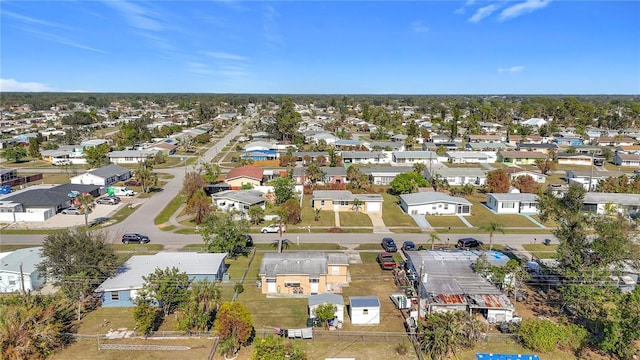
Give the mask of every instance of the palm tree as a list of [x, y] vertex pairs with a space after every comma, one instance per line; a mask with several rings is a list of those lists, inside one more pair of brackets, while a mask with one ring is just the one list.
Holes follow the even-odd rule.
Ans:
[[282, 251], [287, 249], [290, 247], [291, 243], [291, 241], [287, 239], [278, 239], [273, 241], [272, 246], [273, 247], [278, 249], [278, 253], [282, 253]]
[[431, 243], [431, 250], [435, 249], [434, 248], [434, 245], [436, 241], [440, 241], [440, 239], [438, 235], [435, 233], [433, 232], [429, 234], [430, 239]]
[[492, 246], [493, 234], [497, 232], [502, 232], [500, 233], [505, 234], [504, 228], [503, 224], [496, 222], [490, 222], [487, 226], [481, 227], [480, 228], [480, 229], [489, 233], [489, 250], [492, 250]]
[[85, 193], [78, 195], [75, 199], [75, 200], [79, 206], [79, 208], [85, 216], [85, 225], [88, 229], [88, 214], [91, 212], [94, 199], [93, 196], [87, 193]]

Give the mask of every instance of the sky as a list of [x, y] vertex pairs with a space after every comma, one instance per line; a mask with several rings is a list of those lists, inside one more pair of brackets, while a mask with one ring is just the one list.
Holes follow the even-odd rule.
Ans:
[[640, 1], [507, 0], [493, 1], [264, 1], [115, 1], [59, 1], [1, 0], [0, 5], [0, 91], [211, 93], [340, 94], [640, 94]]

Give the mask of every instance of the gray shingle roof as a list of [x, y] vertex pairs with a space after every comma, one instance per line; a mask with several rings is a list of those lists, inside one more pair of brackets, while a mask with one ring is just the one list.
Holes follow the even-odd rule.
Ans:
[[337, 294], [327, 293], [323, 293], [321, 294], [313, 295], [309, 296], [308, 301], [308, 305], [311, 306], [327, 303], [339, 305], [344, 305], [344, 300], [343, 296]]
[[524, 193], [488, 193], [487, 195], [493, 196], [496, 200], [501, 201], [518, 201], [533, 202], [538, 201], [538, 197], [536, 194]]
[[50, 189], [31, 189], [29, 190], [23, 191], [7, 197], [3, 198], [3, 201], [9, 201], [23, 204], [24, 207], [56, 207], [69, 201], [70, 199], [66, 194]]
[[346, 254], [342, 253], [303, 252], [296, 252], [294, 253], [289, 252], [285, 253], [268, 253], [264, 254], [260, 268], [259, 274], [269, 277], [274, 277], [280, 275], [294, 275], [301, 274], [306, 275], [317, 276], [328, 273], [328, 264], [342, 265], [340, 264], [348, 264], [348, 258]]
[[378, 298], [379, 297], [371, 296], [350, 296], [349, 299], [350, 304], [351, 308], [363, 308], [361, 307], [370, 308], [378, 307], [380, 306], [380, 302]]
[[397, 159], [430, 159], [437, 160], [438, 156], [435, 152], [429, 151], [395, 151], [391, 154]]
[[102, 178], [108, 178], [114, 176], [121, 176], [125, 174], [130, 173], [131, 170], [121, 166], [113, 164], [110, 164], [103, 167], [89, 171], [89, 173]]
[[251, 205], [260, 203], [265, 202], [261, 192], [254, 190], [227, 190], [212, 194], [212, 199], [227, 199]]
[[584, 197], [584, 203], [590, 203], [605, 204], [610, 202], [616, 204], [627, 206], [636, 206], [640, 205], [640, 194], [631, 194], [613, 193], [609, 193], [587, 192]]

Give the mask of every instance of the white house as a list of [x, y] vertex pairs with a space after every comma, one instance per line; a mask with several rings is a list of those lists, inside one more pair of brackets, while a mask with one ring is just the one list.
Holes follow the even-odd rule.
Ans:
[[457, 164], [474, 163], [492, 163], [496, 162], [497, 156], [496, 152], [484, 151], [447, 151], [446, 155], [451, 163]]
[[43, 259], [41, 255], [42, 247], [33, 247], [29, 248], [25, 248], [5, 253], [0, 253], [0, 293], [18, 292], [22, 290], [28, 292], [40, 288], [45, 282], [45, 278], [40, 276], [37, 266]]
[[112, 164], [137, 164], [149, 158], [153, 158], [157, 156], [162, 155], [162, 150], [157, 150], [148, 149], [144, 150], [133, 150], [113, 151], [108, 153], [107, 156]]
[[542, 184], [546, 183], [547, 175], [543, 174], [538, 171], [531, 171], [513, 167], [505, 168], [505, 169], [509, 175], [510, 180], [514, 180], [522, 176], [529, 176], [533, 178], [537, 183]]
[[636, 167], [640, 167], [640, 154], [625, 154], [619, 153], [614, 156], [613, 161], [615, 165], [622, 166]]
[[258, 206], [265, 210], [265, 199], [262, 192], [255, 190], [226, 190], [211, 194], [213, 203], [220, 211], [230, 211], [232, 208], [242, 214], [248, 214], [248, 209], [252, 206]]
[[538, 196], [534, 194], [524, 193], [487, 193], [487, 206], [492, 210], [498, 214], [537, 214], [539, 210], [538, 207]]
[[623, 172], [615, 171], [611, 171], [571, 170], [567, 170], [566, 173], [565, 178], [569, 184], [578, 184], [582, 186], [585, 190], [590, 191], [595, 190], [599, 182], [604, 180], [610, 177], [617, 178], [625, 174]]
[[610, 211], [614, 211], [622, 214], [626, 214], [640, 210], [640, 194], [605, 193], [593, 192], [587, 192], [584, 197], [583, 204], [583, 210], [589, 212], [593, 212], [597, 214], [606, 214]]
[[394, 180], [397, 175], [404, 173], [413, 171], [413, 166], [373, 166], [371, 167], [365, 167], [359, 168], [359, 171], [366, 175], [368, 175], [373, 185], [388, 185]]
[[314, 295], [309, 296], [308, 301], [308, 305], [309, 313], [310, 317], [315, 317], [315, 310], [319, 305], [326, 304], [333, 304], [336, 308], [335, 315], [335, 319], [340, 322], [344, 323], [344, 299], [342, 295], [329, 293], [324, 293], [320, 294]]
[[91, 170], [85, 173], [70, 178], [70, 182], [73, 184], [82, 184], [104, 186], [109, 186], [117, 182], [126, 180], [131, 177], [131, 170], [114, 164], [111, 164], [100, 168]]
[[425, 174], [427, 178], [429, 178], [438, 175], [447, 180], [448, 184], [451, 185], [457, 186], [469, 184], [476, 186], [482, 186], [486, 181], [486, 171], [479, 168], [452, 168], [443, 167], [431, 169], [432, 171], [427, 170]]
[[342, 151], [341, 156], [344, 164], [389, 164], [391, 160], [390, 152], [382, 151]]
[[407, 194], [400, 195], [400, 206], [407, 214], [414, 215], [466, 215], [471, 215], [472, 204], [467, 200], [463, 198], [450, 196], [450, 195], [438, 192], [421, 192], [417, 193]]
[[428, 164], [431, 163], [438, 163], [438, 156], [435, 152], [429, 151], [393, 151], [392, 154], [392, 162], [403, 165], [409, 164], [420, 163]]
[[349, 296], [350, 308], [349, 306], [351, 323], [355, 325], [376, 325], [380, 324], [380, 302], [378, 298], [374, 296]]

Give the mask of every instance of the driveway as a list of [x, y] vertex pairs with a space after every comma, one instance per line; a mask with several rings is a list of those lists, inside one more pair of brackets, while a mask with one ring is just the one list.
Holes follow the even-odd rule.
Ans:
[[425, 215], [421, 215], [416, 214], [412, 215], [411, 216], [419, 227], [422, 229], [427, 229], [432, 227], [426, 219]]

